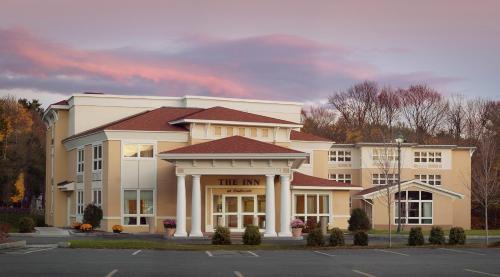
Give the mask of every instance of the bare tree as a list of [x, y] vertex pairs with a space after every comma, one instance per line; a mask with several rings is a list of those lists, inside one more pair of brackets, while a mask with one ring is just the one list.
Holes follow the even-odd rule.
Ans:
[[329, 98], [329, 102], [340, 114], [345, 121], [352, 125], [349, 127], [360, 129], [364, 127], [368, 123], [368, 119], [375, 104], [378, 90], [377, 84], [374, 82], [365, 81], [365, 82], [360, 83], [353, 86], [344, 91], [340, 91], [336, 93]]
[[394, 185], [394, 178], [389, 178], [396, 176], [397, 168], [396, 164], [397, 156], [397, 151], [395, 147], [391, 143], [384, 142], [383, 147], [374, 149], [373, 158], [374, 162], [376, 165], [384, 183], [385, 184], [377, 184], [379, 185], [383, 185], [383, 196], [376, 199], [380, 202], [387, 208], [388, 225], [389, 235], [389, 247], [392, 247], [392, 217], [391, 208], [395, 200], [394, 195], [391, 191], [391, 189]]
[[327, 138], [333, 139], [334, 133], [335, 124], [337, 119], [337, 115], [331, 110], [324, 106], [319, 106], [315, 107], [312, 107], [307, 110], [302, 109], [302, 120], [303, 126], [302, 131], [313, 134]]
[[480, 138], [487, 129], [488, 120], [489, 114], [490, 116], [489, 109], [490, 105], [488, 101], [479, 98], [467, 101], [465, 108], [465, 118], [464, 127], [465, 137], [470, 143], [476, 144], [480, 139]]
[[390, 138], [394, 138], [393, 128], [395, 124], [399, 119], [399, 117], [401, 110], [401, 101], [398, 92], [390, 87], [384, 87], [380, 92], [377, 97], [378, 108], [380, 106], [380, 125], [387, 127], [389, 132], [388, 135]]
[[499, 195], [500, 189], [499, 174], [497, 157], [495, 136], [493, 132], [489, 132], [481, 137], [479, 141], [477, 154], [478, 158], [473, 164], [472, 171], [472, 179], [473, 183], [471, 189], [471, 194], [474, 201], [481, 206], [484, 210], [486, 237], [486, 244], [489, 245], [488, 212], [488, 208], [493, 205], [500, 203]]
[[464, 101], [462, 96], [458, 95], [453, 95], [449, 100], [449, 108], [447, 112], [446, 119], [446, 123], [447, 123], [450, 135], [453, 137], [455, 144], [459, 144], [463, 134], [465, 125], [465, 118], [466, 118]]
[[415, 131], [415, 138], [418, 143], [425, 143], [428, 136], [434, 135], [440, 126], [446, 113], [448, 106], [439, 93], [435, 90], [425, 85], [413, 85], [408, 88], [401, 91], [402, 112], [407, 124]]

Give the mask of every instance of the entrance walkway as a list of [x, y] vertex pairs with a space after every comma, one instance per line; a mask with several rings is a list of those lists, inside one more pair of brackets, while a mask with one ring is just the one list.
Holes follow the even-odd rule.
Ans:
[[36, 236], [43, 237], [65, 237], [70, 235], [68, 230], [63, 229], [55, 227], [35, 227], [36, 233], [35, 237]]

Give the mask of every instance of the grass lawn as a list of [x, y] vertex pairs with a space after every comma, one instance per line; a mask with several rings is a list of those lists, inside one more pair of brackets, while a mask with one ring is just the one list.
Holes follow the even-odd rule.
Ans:
[[[475, 236], [485, 236], [487, 231], [483, 230], [467, 230], [465, 231], [466, 235]], [[389, 230], [371, 230], [367, 232], [370, 234], [389, 234]], [[489, 235], [491, 236], [496, 235], [496, 236], [500, 235], [500, 229], [496, 229], [492, 230], [489, 230]], [[405, 229], [399, 233], [400, 234], [408, 235], [409, 233], [409, 229]], [[430, 231], [431, 230], [424, 230], [422, 231], [424, 235], [429, 235]], [[445, 235], [449, 235], [449, 230], [444, 230]], [[398, 234], [395, 229], [390, 232], [393, 234]]]
[[[260, 245], [244, 245], [240, 244], [226, 245], [196, 244], [184, 244], [172, 242], [165, 242], [141, 240], [134, 240], [122, 239], [118, 240], [102, 239], [97, 239], [93, 240], [76, 240], [70, 241], [70, 248], [110, 249], [141, 249], [164, 250], [189, 251], [201, 251], [232, 250], [246, 251], [251, 250], [308, 250], [321, 249], [325, 250], [332, 249], [379, 249], [388, 248], [388, 245], [380, 245], [358, 246], [348, 245], [337, 247], [326, 246], [322, 247], [309, 247], [305, 245], [269, 244], [265, 243]], [[430, 248], [451, 247], [455, 248], [480, 247], [484, 247], [484, 245], [478, 244], [456, 245], [452, 246], [448, 245], [427, 245], [417, 247]], [[393, 244], [392, 248], [406, 248], [410, 246], [405, 244]]]

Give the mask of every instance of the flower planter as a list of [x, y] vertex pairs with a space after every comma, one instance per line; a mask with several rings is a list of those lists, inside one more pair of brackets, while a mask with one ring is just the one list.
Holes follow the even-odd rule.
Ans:
[[292, 228], [292, 233], [293, 237], [298, 237], [302, 236], [302, 228]]
[[171, 236], [172, 238], [176, 230], [176, 228], [166, 228], [167, 237], [171, 238]]

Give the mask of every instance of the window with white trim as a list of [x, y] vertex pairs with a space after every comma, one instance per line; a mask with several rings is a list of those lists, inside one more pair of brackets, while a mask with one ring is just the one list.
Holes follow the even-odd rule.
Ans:
[[294, 199], [293, 217], [298, 218], [305, 222], [311, 218], [315, 218], [316, 222], [320, 222], [322, 217], [326, 217], [329, 223], [330, 198], [330, 194], [320, 193], [298, 193], [293, 195]]
[[[433, 224], [433, 197], [432, 193], [424, 191], [401, 191], [401, 224]], [[395, 193], [395, 200], [394, 204], [395, 210], [394, 214], [395, 216], [394, 221], [396, 225], [398, 222], [399, 211], [398, 206], [398, 193]]]
[[77, 191], [76, 197], [77, 195], [76, 206], [76, 214], [81, 215], [84, 213], [84, 201], [83, 197], [84, 193], [83, 190], [77, 190], [76, 193]]
[[97, 206], [101, 207], [102, 205], [102, 191], [99, 187], [99, 189], [93, 189], [92, 192], [92, 203]]
[[84, 148], [81, 148], [77, 150], [77, 174], [83, 174], [84, 170]]
[[154, 148], [153, 144], [125, 144], [123, 150], [123, 154], [124, 158], [153, 158], [154, 156]]
[[442, 161], [442, 153], [440, 152], [417, 151], [416, 151], [414, 153], [414, 162], [417, 163], [441, 163]]
[[435, 174], [417, 174], [416, 176], [415, 174], [415, 179], [419, 180], [420, 181], [426, 183], [430, 185], [434, 185], [439, 186], [441, 185], [441, 175]]
[[351, 174], [342, 174], [330, 173], [330, 180], [334, 180], [334, 181], [346, 183], [350, 184], [352, 182], [352, 178]]
[[396, 161], [398, 156], [397, 154], [397, 150], [396, 149], [388, 148], [374, 148], [372, 152], [372, 157], [373, 161]]
[[351, 160], [351, 151], [343, 150], [330, 150], [329, 153], [329, 161], [332, 162], [350, 162]]
[[[386, 178], [385, 174], [372, 174], [372, 184], [375, 185], [386, 185]], [[389, 184], [393, 184], [397, 183], [398, 179], [398, 174], [387, 174], [387, 180]]]
[[102, 151], [103, 149], [101, 144], [97, 145], [94, 145], [93, 148], [93, 171], [101, 171], [102, 169], [102, 159], [103, 155]]
[[123, 206], [124, 225], [147, 225], [147, 217], [154, 217], [154, 203], [153, 190], [123, 190]]
[[217, 136], [222, 136], [222, 127], [220, 126], [215, 126], [214, 129], [214, 135]]

